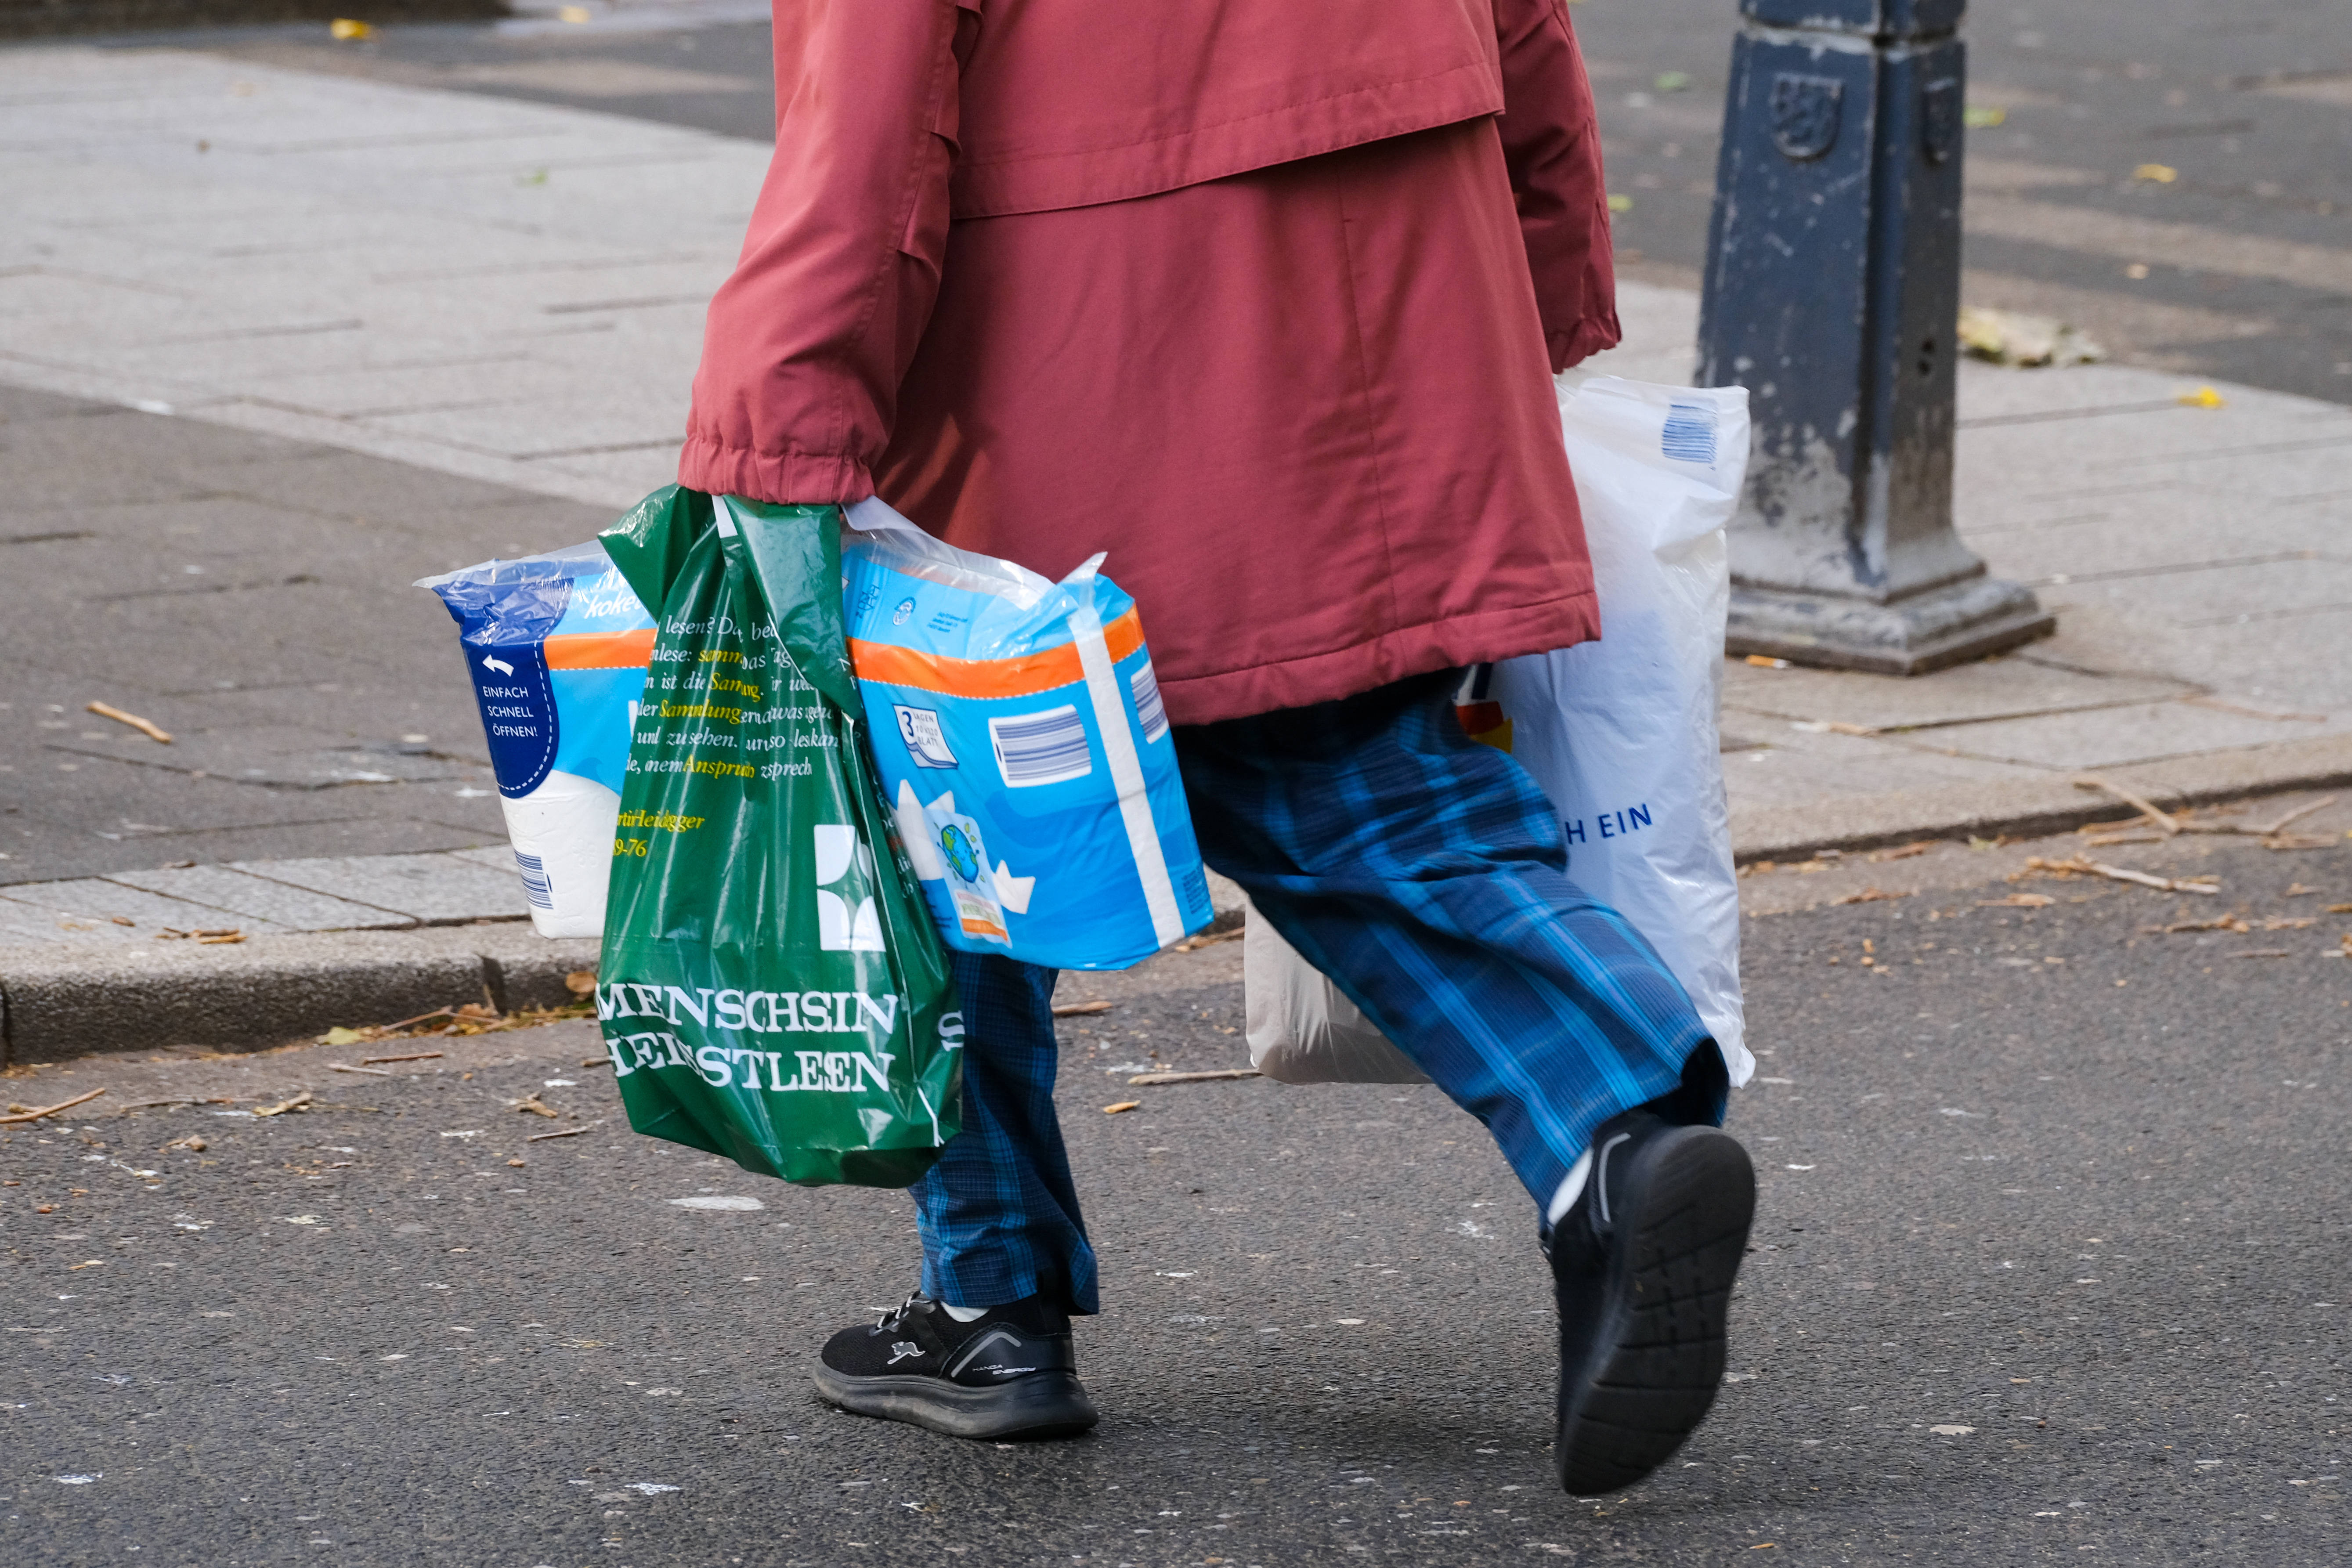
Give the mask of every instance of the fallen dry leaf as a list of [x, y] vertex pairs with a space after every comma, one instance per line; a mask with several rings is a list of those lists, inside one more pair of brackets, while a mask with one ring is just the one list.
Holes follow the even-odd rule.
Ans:
[[2046, 907], [2055, 903], [2055, 899], [2046, 895], [2029, 893], [2017, 893], [1997, 900], [1979, 900], [1977, 907], [1995, 908], [2001, 907], [2033, 908]]
[[311, 1091], [304, 1090], [287, 1100], [273, 1105], [256, 1108], [251, 1114], [262, 1118], [272, 1117], [305, 1107], [314, 1099]]
[[575, 995], [585, 996], [593, 993], [597, 983], [597, 972], [593, 969], [584, 969], [568, 973], [565, 977], [566, 989]]
[[1103, 1107], [1105, 1114], [1118, 1114], [1139, 1108], [1140, 1102], [1131, 1100], [1113, 1103]]

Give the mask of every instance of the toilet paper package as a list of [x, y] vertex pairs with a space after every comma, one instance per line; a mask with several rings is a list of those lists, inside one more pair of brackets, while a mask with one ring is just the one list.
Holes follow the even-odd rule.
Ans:
[[868, 740], [910, 861], [948, 946], [1065, 969], [1124, 969], [1213, 919], [1169, 727], [1133, 601], [1098, 573], [1098, 554], [1057, 584], [1012, 563], [954, 549], [917, 528], [877, 499], [848, 508], [842, 555], [849, 655], [868, 714]]
[[591, 542], [541, 555], [489, 562], [416, 583], [437, 593], [460, 627], [460, 639], [479, 706], [515, 860], [537, 933], [548, 937], [600, 937], [603, 932], [611, 862], [629, 840], [617, 818], [633, 726], [655, 640], [655, 622], [598, 542]]

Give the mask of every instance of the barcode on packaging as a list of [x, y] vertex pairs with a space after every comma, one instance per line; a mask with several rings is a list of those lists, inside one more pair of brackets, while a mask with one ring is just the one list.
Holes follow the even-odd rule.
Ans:
[[1146, 744], [1155, 742], [1168, 731], [1169, 726], [1162, 700], [1151, 664], [1148, 659], [1131, 679], [1131, 687]]
[[1029, 787], [1055, 784], [1087, 776], [1092, 770], [1086, 731], [1075, 704], [1032, 713], [988, 720], [992, 743], [1003, 777], [1009, 787]]
[[552, 910], [551, 881], [545, 870], [542, 858], [516, 850], [514, 856], [528, 900], [533, 907]]

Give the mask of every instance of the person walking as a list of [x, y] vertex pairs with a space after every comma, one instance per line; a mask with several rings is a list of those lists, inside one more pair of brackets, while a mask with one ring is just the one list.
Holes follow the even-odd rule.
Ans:
[[[790, 504], [883, 499], [940, 538], [1057, 577], [1098, 550], [1143, 612], [1203, 857], [1495, 1139], [1531, 1196], [1559, 1309], [1559, 1479], [1580, 1496], [1621, 1488], [1660, 1465], [1704, 1418], [1722, 1377], [1727, 1306], [1754, 1206], [1752, 1167], [1724, 1132], [1725, 1061], [1658, 954], [1620, 917], [1577, 889], [1555, 813], [1517, 763], [1464, 735], [1451, 704], [1461, 667], [1586, 641], [1601, 631], [1549, 375], [1618, 339], [1594, 105], [1563, 0], [1181, 0], [1122, 10], [1077, 0], [776, 0], [777, 150], [735, 271], [711, 301], [679, 479], [689, 488]], [[846, 1408], [974, 1438], [1074, 1433], [1097, 1419], [1077, 1375], [1069, 1320], [1098, 1310], [1098, 1278], [1054, 1110], [1053, 972], [999, 957], [951, 954], [966, 1021], [963, 1129], [914, 1191], [923, 1254], [920, 1285], [896, 1311], [833, 1336], [814, 1373], [820, 1394]]]

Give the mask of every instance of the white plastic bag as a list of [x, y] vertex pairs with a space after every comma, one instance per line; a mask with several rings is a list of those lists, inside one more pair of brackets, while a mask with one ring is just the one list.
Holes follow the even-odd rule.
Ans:
[[[1569, 841], [1570, 879], [1622, 914], [1652, 943], [1684, 986], [1721, 1049], [1734, 1086], [1751, 1078], [1738, 967], [1738, 906], [1718, 749], [1717, 713], [1729, 584], [1725, 529], [1740, 490], [1749, 441], [1745, 388], [1693, 389], [1601, 377], [1559, 388], [1563, 427], [1594, 568], [1603, 639], [1496, 664], [1487, 691], [1509, 723], [1488, 731], [1530, 770], [1558, 809]], [[1421, 1076], [1352, 1004], [1253, 912], [1244, 942], [1248, 1037], [1254, 1066], [1280, 1082], [1418, 1081]]]
[[1738, 502], [1749, 446], [1745, 388], [1695, 389], [1598, 377], [1559, 391], [1564, 432], [1592, 560], [1604, 635], [1599, 641], [1497, 664], [1492, 691], [1511, 722], [1511, 751], [1551, 796], [1569, 842], [1569, 876], [1583, 889], [1621, 913], [1652, 943], [1682, 983], [1722, 1051], [1734, 1086], [1751, 1077], [1738, 966], [1738, 904], [1718, 745], [1717, 716], [1729, 584], [1725, 527]]
[[1332, 1082], [1423, 1083], [1430, 1080], [1323, 974], [1312, 967], [1256, 910], [1246, 902], [1244, 946], [1245, 1029], [1253, 1066], [1266, 1077], [1288, 1084]]

